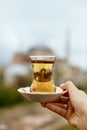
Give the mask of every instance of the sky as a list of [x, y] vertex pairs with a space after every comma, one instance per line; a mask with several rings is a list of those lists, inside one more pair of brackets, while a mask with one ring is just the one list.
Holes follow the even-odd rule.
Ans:
[[3, 66], [10, 63], [12, 59], [13, 55], [16, 51], [23, 51], [23, 52], [40, 42], [42, 42], [50, 47], [55, 53], [57, 55], [62, 58], [64, 58], [66, 54], [66, 49], [65, 51], [66, 45], [66, 41], [68, 37], [70, 44], [70, 49], [69, 62], [73, 65], [78, 66], [83, 69], [87, 69], [87, 0], [0, 0], [0, 66]]

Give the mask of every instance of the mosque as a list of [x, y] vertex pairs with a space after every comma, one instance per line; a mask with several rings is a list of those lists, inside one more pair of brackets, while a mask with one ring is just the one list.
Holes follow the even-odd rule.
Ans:
[[[31, 63], [29, 57], [31, 55], [56, 55], [52, 49], [50, 49], [50, 47], [44, 44], [38, 44], [36, 45], [31, 47], [27, 52], [23, 53], [17, 52], [14, 56], [11, 66], [7, 68], [4, 74], [4, 80], [6, 84], [15, 84], [15, 82], [17, 83], [18, 76], [19, 77], [25, 78], [28, 77], [28, 79], [32, 80], [31, 77], [32, 70]], [[67, 40], [66, 47], [66, 54], [64, 58], [63, 59], [57, 56], [56, 59], [54, 67], [54, 80], [56, 85], [58, 85], [62, 82], [64, 82], [68, 80], [72, 80], [74, 83], [79, 84], [84, 84], [87, 80], [87, 72], [85, 72], [79, 68], [75, 66], [73, 66], [69, 63], [70, 49], [70, 43], [68, 42], [70, 42], [67, 38], [66, 42]]]

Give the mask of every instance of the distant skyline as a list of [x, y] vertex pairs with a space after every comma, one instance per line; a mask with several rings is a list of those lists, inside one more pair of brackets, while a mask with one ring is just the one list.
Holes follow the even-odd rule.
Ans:
[[66, 35], [68, 31], [67, 30], [71, 31], [70, 32], [70, 37], [69, 35], [70, 41], [70, 46], [71, 52], [69, 58], [71, 64], [78, 66], [84, 69], [87, 69], [87, 0], [58, 0], [7, 0], [0, 0], [0, 66], [2, 66], [10, 63], [11, 60], [13, 55], [16, 51], [25, 51], [38, 43], [42, 42], [49, 45], [49, 46], [56, 54], [57, 55], [62, 58], [65, 57], [66, 53]]

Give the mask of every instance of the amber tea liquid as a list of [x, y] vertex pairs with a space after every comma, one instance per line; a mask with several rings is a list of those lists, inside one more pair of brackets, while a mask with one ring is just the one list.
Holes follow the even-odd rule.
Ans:
[[51, 80], [52, 76], [52, 67], [54, 62], [50, 61], [32, 61], [32, 65], [34, 70], [34, 79], [38, 82], [47, 82]]
[[54, 61], [48, 60], [31, 60], [33, 69], [34, 76], [33, 81], [31, 85], [31, 90], [30, 88], [31, 92], [55, 92], [55, 86], [53, 82], [52, 76], [53, 70]]

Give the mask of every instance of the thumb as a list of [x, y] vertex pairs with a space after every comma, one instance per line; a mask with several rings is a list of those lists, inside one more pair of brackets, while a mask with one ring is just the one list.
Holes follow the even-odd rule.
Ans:
[[65, 82], [65, 83], [60, 85], [60, 87], [64, 90], [68, 90], [66, 91], [70, 94], [68, 95], [72, 95], [78, 93], [79, 89], [70, 81], [69, 81]]
[[[68, 94], [69, 94], [70, 101], [73, 107], [74, 107], [74, 109], [78, 110], [80, 114], [81, 112], [84, 112], [84, 108], [86, 108], [85, 110], [87, 110], [87, 105], [86, 104], [87, 104], [87, 96], [86, 93], [81, 90], [79, 90], [78, 88], [76, 88], [76, 86], [70, 81], [65, 82], [65, 83], [59, 86], [64, 90], [67, 90]], [[84, 107], [83, 107], [84, 106]], [[79, 111], [80, 110], [80, 111]]]

